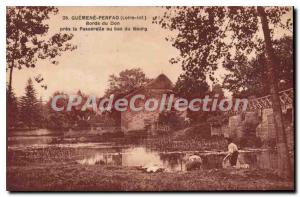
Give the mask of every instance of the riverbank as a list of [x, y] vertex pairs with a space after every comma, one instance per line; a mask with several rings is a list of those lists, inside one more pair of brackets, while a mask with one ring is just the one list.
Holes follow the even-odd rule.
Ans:
[[22, 166], [9, 166], [7, 169], [7, 190], [12, 191], [187, 191], [232, 190], [293, 190], [293, 182], [284, 180], [276, 175], [271, 171], [264, 169], [223, 169], [201, 170], [186, 172], [162, 172], [150, 174], [140, 171], [137, 167], [90, 165], [81, 165], [74, 162], [55, 162], [44, 164], [37, 164]]

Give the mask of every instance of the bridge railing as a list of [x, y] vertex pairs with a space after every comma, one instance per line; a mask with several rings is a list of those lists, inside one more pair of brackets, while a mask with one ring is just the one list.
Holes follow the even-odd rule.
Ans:
[[[264, 109], [272, 108], [271, 94], [266, 96], [257, 98], [254, 98], [248, 99], [248, 103], [246, 111], [256, 111]], [[293, 108], [294, 95], [293, 88], [292, 88], [282, 91], [279, 92], [279, 96], [281, 104], [282, 109], [283, 111], [290, 108]], [[232, 108], [232, 110], [226, 112], [226, 114], [228, 114], [232, 115], [242, 113], [242, 106], [238, 106], [241, 107], [237, 110], [235, 112]]]

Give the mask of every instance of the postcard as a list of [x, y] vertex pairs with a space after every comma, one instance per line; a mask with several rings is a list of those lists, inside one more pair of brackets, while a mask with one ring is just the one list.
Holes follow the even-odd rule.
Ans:
[[22, 6], [6, 6], [6, 132], [7, 138], [6, 187], [7, 191], [87, 191], [100, 192], [109, 191], [120, 192], [133, 191], [137, 192], [216, 191], [295, 191], [295, 163], [294, 60], [293, 7], [229, 6], [128, 7]]

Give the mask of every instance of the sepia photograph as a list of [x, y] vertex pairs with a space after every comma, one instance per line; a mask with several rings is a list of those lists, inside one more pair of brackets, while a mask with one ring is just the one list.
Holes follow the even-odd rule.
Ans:
[[44, 191], [117, 192], [154, 192], [277, 191], [295, 192], [295, 165], [295, 64], [294, 49], [295, 45], [294, 24], [295, 7], [290, 6], [252, 6], [6, 6], [6, 190], [10, 192]]

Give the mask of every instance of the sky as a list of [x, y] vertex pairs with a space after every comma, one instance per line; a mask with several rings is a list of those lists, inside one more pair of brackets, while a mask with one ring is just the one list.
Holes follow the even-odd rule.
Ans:
[[[149, 78], [154, 78], [163, 73], [170, 78], [173, 83], [175, 83], [179, 75], [183, 72], [180, 65], [168, 63], [170, 59], [179, 55], [179, 51], [164, 39], [173, 33], [164, 29], [156, 24], [152, 24], [152, 16], [161, 16], [164, 12], [163, 8], [157, 7], [59, 7], [59, 14], [53, 16], [45, 23], [49, 24], [49, 35], [59, 32], [61, 28], [68, 27], [87, 27], [84, 20], [71, 20], [72, 16], [98, 15], [101, 16], [146, 16], [147, 20], [143, 21], [139, 20], [120, 21], [120, 26], [141, 27], [146, 27], [148, 31], [136, 31], [126, 32], [122, 31], [116, 32], [85, 32], [81, 31], [73, 32], [74, 36], [72, 40], [72, 44], [77, 45], [77, 49], [71, 52], [65, 52], [58, 58], [59, 64], [55, 66], [46, 60], [39, 60], [36, 68], [24, 68], [20, 70], [15, 69], [13, 79], [13, 89], [18, 97], [24, 95], [24, 88], [29, 77], [33, 78], [39, 74], [43, 76], [45, 85], [47, 84], [47, 90], [40, 87], [40, 85], [35, 83], [35, 87], [37, 91], [37, 96], [46, 100], [56, 91], [63, 91], [69, 93], [74, 93], [80, 90], [85, 93], [99, 96], [103, 96], [105, 90], [108, 86], [109, 75], [116, 74], [125, 69], [135, 68], [140, 67]], [[224, 70], [220, 69], [217, 73], [220, 79], [224, 74]], [[62, 20], [62, 16], [67, 16], [70, 20]]]
[[53, 94], [56, 90], [65, 91], [71, 93], [80, 89], [87, 94], [102, 96], [105, 90], [108, 86], [108, 79], [110, 74], [116, 74], [125, 69], [135, 68], [139, 67], [145, 72], [148, 77], [154, 78], [161, 73], [165, 74], [175, 83], [177, 78], [182, 71], [180, 65], [171, 65], [168, 60], [178, 55], [178, 50], [171, 46], [170, 42], [165, 41], [165, 37], [170, 33], [159, 26], [152, 23], [152, 17], [163, 13], [163, 9], [153, 7], [147, 8], [141, 7], [137, 8], [121, 7], [59, 7], [59, 14], [51, 17], [47, 22], [49, 25], [49, 35], [59, 32], [62, 27], [85, 26], [85, 21], [71, 20], [62, 20], [63, 15], [69, 17], [83, 15], [101, 15], [105, 16], [109, 15], [130, 16], [147, 16], [147, 21], [137, 21], [122, 22], [121, 26], [125, 25], [139, 27], [147, 27], [147, 32], [142, 31], [130, 32], [71, 32], [75, 35], [71, 42], [77, 46], [77, 49], [71, 52], [65, 52], [58, 60], [60, 64], [54, 65], [46, 60], [39, 61], [36, 68], [25, 68], [21, 70], [15, 69], [13, 80], [13, 87], [17, 96], [23, 95], [26, 82], [30, 76], [32, 78], [40, 74], [43, 76], [47, 85], [47, 90], [42, 89], [39, 84], [35, 84], [38, 95], [47, 98]]

